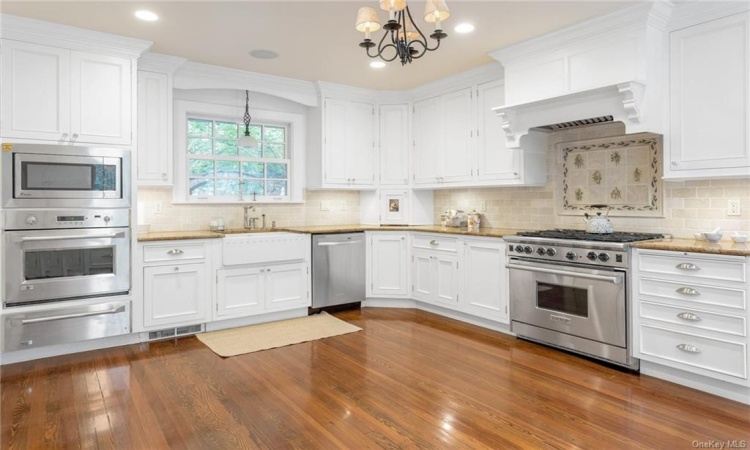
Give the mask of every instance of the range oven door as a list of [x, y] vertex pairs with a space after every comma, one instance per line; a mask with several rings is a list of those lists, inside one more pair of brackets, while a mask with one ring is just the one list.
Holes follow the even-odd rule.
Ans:
[[115, 228], [5, 231], [4, 236], [4, 252], [5, 306], [11, 306], [67, 299], [123, 294], [130, 291], [130, 230], [126, 228]]
[[626, 286], [625, 273], [620, 271], [591, 269], [560, 264], [556, 265], [539, 262], [520, 261], [511, 259], [509, 266], [511, 320], [526, 324], [623, 348], [627, 347], [626, 296]]

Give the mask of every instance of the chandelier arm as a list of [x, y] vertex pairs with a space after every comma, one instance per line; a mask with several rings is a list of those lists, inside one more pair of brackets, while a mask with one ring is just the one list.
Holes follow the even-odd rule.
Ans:
[[[427, 50], [432, 51], [436, 50], [439, 48], [440, 44], [440, 40], [437, 40], [437, 43], [435, 47], [431, 49], [427, 49]], [[414, 59], [418, 59], [425, 55], [426, 53], [426, 51], [422, 51], [418, 56], [413, 56]]]
[[[395, 60], [398, 56], [398, 50], [397, 45], [391, 44], [384, 44], [384, 42], [389, 33], [392, 35], [395, 32], [391, 31], [388, 33], [384, 33], [377, 47], [378, 51], [376, 55], [370, 55], [368, 48], [368, 56], [373, 57], [379, 57], [387, 62], [391, 62]], [[392, 57], [389, 58], [383, 55], [389, 47], [395, 49], [393, 50], [397, 53]]]

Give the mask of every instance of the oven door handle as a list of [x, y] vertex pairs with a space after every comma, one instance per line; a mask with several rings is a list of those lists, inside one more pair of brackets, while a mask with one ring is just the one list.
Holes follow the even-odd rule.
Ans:
[[89, 235], [78, 235], [56, 236], [25, 237], [22, 237], [17, 240], [20, 242], [32, 242], [45, 241], [68, 240], [93, 239], [110, 238], [119, 238], [124, 237], [125, 233], [123, 232], [116, 233], [104, 234], [99, 235], [95, 234]]
[[534, 272], [538, 272], [557, 275], [570, 276], [581, 278], [592, 279], [602, 281], [606, 281], [615, 284], [619, 284], [623, 282], [623, 276], [610, 276], [590, 274], [560, 270], [537, 267], [524, 266], [512, 264], [506, 265], [510, 269], [524, 270]]
[[100, 311], [95, 311], [62, 315], [52, 316], [30, 319], [23, 319], [19, 322], [23, 325], [46, 322], [75, 318], [89, 317], [93, 316], [115, 314], [122, 312], [126, 309], [123, 305], [118, 307]]

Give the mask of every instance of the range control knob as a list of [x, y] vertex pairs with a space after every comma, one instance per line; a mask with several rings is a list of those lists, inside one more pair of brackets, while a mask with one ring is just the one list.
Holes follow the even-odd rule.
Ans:
[[578, 257], [576, 253], [572, 251], [570, 251], [566, 253], [565, 257], [569, 260], [576, 260], [577, 258]]
[[34, 225], [38, 223], [38, 219], [35, 215], [31, 214], [25, 218], [25, 224], [28, 225]]
[[515, 248], [515, 251], [518, 253], [523, 253], [524, 249], [523, 251], [523, 246], [519, 245], [518, 244]]
[[602, 262], [607, 262], [610, 258], [610, 256], [606, 253], [601, 253], [598, 255], [598, 259]]
[[527, 254], [531, 254], [533, 250], [532, 247], [527, 245], [528, 246], [524, 246], [523, 251]]
[[593, 251], [591, 251], [587, 253], [587, 258], [592, 261], [595, 261], [597, 258], [597, 253]]
[[111, 217], [107, 215], [106, 214], [103, 218], [103, 220], [106, 224], [107, 223], [111, 221]]
[[557, 251], [553, 248], [547, 248], [546, 253], [548, 256], [552, 257], [556, 255]]
[[536, 251], [537, 254], [541, 256], [544, 256], [546, 253], [546, 249], [543, 247], [539, 247]]

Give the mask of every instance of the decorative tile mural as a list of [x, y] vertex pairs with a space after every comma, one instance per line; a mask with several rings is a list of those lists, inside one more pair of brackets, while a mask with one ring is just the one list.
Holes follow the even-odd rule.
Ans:
[[663, 192], [659, 169], [661, 165], [661, 136], [649, 132], [629, 135], [561, 143], [557, 145], [562, 154], [563, 169], [562, 184], [562, 213], [573, 213], [578, 214], [582, 211], [591, 209], [593, 205], [607, 205], [613, 215], [648, 216], [662, 215]]

